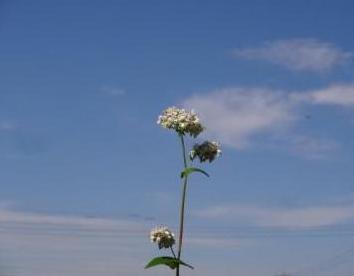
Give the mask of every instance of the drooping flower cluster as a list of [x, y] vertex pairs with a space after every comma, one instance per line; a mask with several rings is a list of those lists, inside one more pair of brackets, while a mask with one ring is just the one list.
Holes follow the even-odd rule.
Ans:
[[156, 243], [157, 243], [159, 249], [165, 248], [169, 248], [173, 246], [175, 244], [175, 240], [174, 235], [166, 226], [159, 226], [161, 227], [157, 227], [151, 230], [150, 234], [150, 238], [151, 242]]
[[182, 135], [186, 134], [186, 133], [195, 138], [205, 129], [200, 122], [200, 121], [196, 114], [192, 111], [187, 111], [184, 109], [180, 109], [176, 107], [170, 107], [163, 111], [163, 113], [159, 117], [157, 123], [163, 127], [169, 129], [175, 130], [178, 134]]
[[190, 155], [190, 159], [193, 160], [197, 157], [199, 158], [200, 162], [203, 162], [207, 161], [211, 162], [217, 157], [222, 154], [221, 153], [220, 145], [218, 142], [212, 141], [206, 141], [201, 144], [195, 144], [189, 154]]

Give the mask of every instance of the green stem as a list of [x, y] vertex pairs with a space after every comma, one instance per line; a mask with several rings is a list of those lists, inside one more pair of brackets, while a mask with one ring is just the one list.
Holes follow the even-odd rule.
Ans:
[[173, 256], [174, 256], [175, 259], [177, 259], [177, 258], [174, 251], [172, 246], [170, 246], [171, 251]]
[[182, 147], [182, 151], [183, 157], [184, 167], [186, 168], [188, 167], [187, 160], [186, 151], [185, 147], [184, 136], [182, 135], [180, 135]]
[[[181, 255], [183, 238], [184, 222], [184, 216], [185, 204], [186, 192], [188, 180], [188, 176], [183, 177], [183, 184], [182, 195], [180, 213], [180, 218], [179, 237], [177, 259], [179, 262]], [[187, 162], [186, 152], [184, 138], [182, 134], [179, 135], [181, 140], [183, 157], [184, 166], [185, 170], [188, 167]], [[179, 276], [179, 264], [176, 269], [176, 276]]]

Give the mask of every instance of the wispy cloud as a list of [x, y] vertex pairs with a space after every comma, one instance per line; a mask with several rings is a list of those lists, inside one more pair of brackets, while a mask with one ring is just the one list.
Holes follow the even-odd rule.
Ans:
[[220, 220], [225, 220], [254, 225], [264, 227], [274, 227], [298, 229], [331, 226], [354, 220], [354, 205], [336, 206], [316, 206], [293, 208], [268, 208], [250, 205], [232, 205], [223, 205], [211, 207], [195, 212], [194, 214], [199, 217]]
[[332, 153], [337, 151], [340, 147], [339, 143], [329, 139], [321, 138], [315, 138], [308, 136], [295, 135], [288, 138], [288, 142], [291, 150], [294, 154], [303, 156], [310, 159], [325, 159]]
[[44, 275], [51, 275], [55, 276], [64, 275], [112, 275], [135, 275], [143, 273], [144, 257], [149, 255], [149, 244], [146, 227], [139, 221], [103, 218], [92, 218], [77, 216], [54, 215], [24, 212], [2, 209], [0, 213], [0, 241], [2, 245], [1, 258], [8, 265], [4, 268], [0, 263], [0, 271], [8, 275], [25, 276]]
[[244, 244], [244, 242], [239, 240], [240, 239], [232, 238], [226, 238], [214, 237], [204, 237], [200, 236], [198, 237], [187, 238], [186, 241], [189, 245], [205, 248], [209, 247], [210, 248], [217, 249], [215, 248], [232, 249], [239, 248], [241, 244]]
[[16, 129], [17, 127], [16, 123], [14, 121], [8, 120], [1, 120], [0, 123], [0, 130], [5, 131], [11, 131]]
[[113, 96], [122, 96], [126, 94], [126, 91], [123, 89], [111, 86], [102, 86], [100, 89], [101, 92], [108, 95]]
[[224, 144], [239, 149], [249, 148], [256, 145], [272, 149], [276, 147], [280, 149], [288, 148], [289, 152], [311, 158], [325, 158], [328, 154], [340, 150], [340, 144], [329, 137], [316, 137], [316, 134], [308, 134], [297, 131], [298, 127], [305, 118], [303, 111], [308, 106], [314, 108], [323, 105], [335, 105], [354, 106], [354, 85], [334, 85], [322, 89], [299, 92], [271, 89], [240, 87], [221, 89], [202, 94], [196, 94], [184, 100], [182, 105], [187, 108], [193, 108], [200, 116], [207, 126], [205, 136], [217, 139]]
[[76, 227], [105, 229], [109, 229], [122, 228], [131, 230], [133, 228], [137, 229], [140, 224], [133, 221], [125, 220], [118, 220], [99, 218], [92, 218], [76, 216], [68, 216], [52, 215], [36, 213], [25, 212], [15, 211], [4, 209], [0, 209], [0, 223], [17, 223], [24, 224], [41, 225], [45, 224], [50, 225], [56, 225], [66, 227]]
[[[166, 269], [159, 269], [144, 271], [143, 267], [148, 259], [155, 254], [148, 238], [150, 223], [139, 220], [132, 220], [105, 218], [94, 218], [79, 216], [55, 215], [40, 213], [17, 211], [6, 209], [0, 209], [0, 227], [1, 261], [5, 262], [0, 264], [0, 275], [13, 276], [28, 276], [49, 275], [54, 276], [65, 275], [70, 276], [121, 275], [131, 276], [143, 274], [148, 275], [165, 275]], [[187, 237], [185, 245], [198, 251], [206, 247], [234, 250], [240, 243], [234, 238], [221, 237], [207, 231], [196, 236], [192, 233]]]
[[199, 95], [195, 95], [189, 98], [184, 101], [184, 106], [195, 109], [206, 123], [207, 127], [208, 135], [215, 136], [222, 139], [223, 143], [239, 148], [243, 148], [248, 146], [252, 136], [264, 132], [287, 126], [293, 123], [295, 118], [292, 104], [284, 93], [279, 92], [266, 89], [252, 88], [231, 88], [214, 91], [208, 94]]
[[338, 141], [331, 139], [327, 137], [322, 137], [319, 135], [315, 136], [298, 131], [295, 126], [294, 129], [270, 136], [269, 139], [266, 135], [262, 135], [264, 141], [258, 141], [262, 139], [259, 139], [253, 143], [258, 143], [257, 147], [259, 148], [262, 147], [269, 150], [276, 151], [287, 152], [293, 155], [301, 157], [306, 159], [313, 160], [327, 160], [334, 157], [342, 148], [342, 146]]
[[263, 60], [275, 64], [283, 66], [291, 70], [320, 72], [329, 70], [336, 66], [344, 63], [352, 59], [353, 55], [352, 53], [343, 51], [330, 43], [319, 41], [315, 39], [290, 39], [288, 40], [280, 40], [264, 43], [261, 47], [241, 49], [236, 49], [232, 52], [235, 58], [242, 58], [254, 60]]
[[354, 84], [339, 84], [335, 85], [332, 85], [328, 87], [316, 90], [300, 93], [295, 93], [291, 95], [295, 101], [299, 101], [306, 102], [319, 105], [335, 105], [351, 107], [354, 106]]

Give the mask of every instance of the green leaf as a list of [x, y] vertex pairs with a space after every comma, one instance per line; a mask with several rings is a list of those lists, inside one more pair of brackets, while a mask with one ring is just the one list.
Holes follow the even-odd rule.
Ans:
[[175, 258], [174, 258], [167, 256], [163, 256], [161, 257], [157, 257], [151, 260], [145, 267], [145, 269], [159, 265], [165, 265], [171, 268], [171, 269], [175, 269], [178, 265], [182, 265], [191, 268], [189, 269], [194, 269], [191, 265], [187, 264], [180, 260], [178, 260]]
[[198, 172], [203, 174], [208, 177], [209, 177], [209, 174], [204, 171], [201, 169], [194, 167], [189, 167], [185, 169], [185, 170], [181, 172], [181, 178], [187, 177], [190, 174], [194, 172]]

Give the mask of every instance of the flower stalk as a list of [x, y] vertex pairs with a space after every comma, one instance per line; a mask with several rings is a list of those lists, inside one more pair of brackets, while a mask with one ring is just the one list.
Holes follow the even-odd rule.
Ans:
[[193, 269], [193, 267], [181, 260], [184, 231], [185, 208], [186, 202], [186, 197], [189, 175], [193, 173], [197, 172], [209, 177], [209, 176], [206, 172], [199, 168], [189, 166], [188, 158], [192, 163], [197, 156], [201, 164], [206, 161], [211, 162], [221, 154], [219, 143], [215, 142], [206, 141], [201, 144], [195, 144], [191, 151], [187, 154], [185, 139], [187, 133], [190, 137], [195, 138], [204, 130], [204, 126], [200, 122], [198, 116], [192, 111], [188, 111], [174, 107], [170, 107], [163, 111], [162, 115], [159, 116], [157, 123], [167, 129], [174, 130], [179, 137], [182, 149], [183, 165], [184, 169], [181, 173], [182, 183], [182, 190], [180, 206], [178, 242], [177, 255], [172, 247], [175, 243], [174, 234], [165, 226], [158, 227], [152, 230], [150, 234], [150, 238], [152, 242], [157, 243], [159, 249], [165, 249], [170, 248], [172, 256], [163, 256], [152, 259], [144, 268], [149, 268], [158, 265], [166, 265], [172, 269], [176, 269], [176, 276], [180, 276], [180, 267], [183, 266]]
[[[186, 193], [188, 181], [188, 175], [183, 176], [183, 181], [182, 196], [180, 210], [180, 220], [179, 233], [178, 248], [177, 259], [180, 260], [182, 249], [183, 238], [184, 224], [185, 203], [186, 197]], [[186, 152], [185, 145], [185, 143], [183, 135], [179, 135], [180, 137], [182, 148], [182, 152], [184, 165], [184, 169], [188, 168]], [[179, 276], [179, 270], [180, 266], [178, 265], [176, 269], [176, 276]]]

